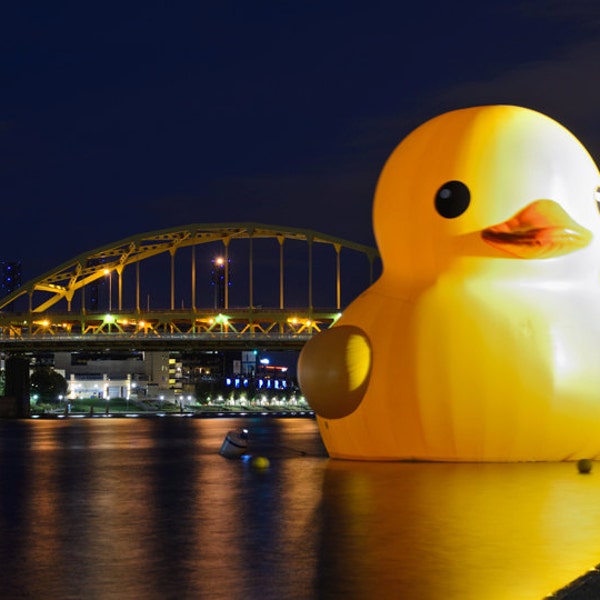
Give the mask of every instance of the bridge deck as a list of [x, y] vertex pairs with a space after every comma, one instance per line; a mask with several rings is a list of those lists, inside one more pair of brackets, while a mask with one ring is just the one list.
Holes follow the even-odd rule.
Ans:
[[218, 310], [186, 311], [167, 310], [144, 313], [133, 312], [91, 313], [46, 313], [42, 316], [34, 313], [0, 313], [0, 351], [21, 352], [51, 350], [75, 351], [82, 348], [162, 350], [213, 348], [218, 349], [241, 349], [267, 346], [272, 349], [299, 349], [313, 334], [329, 327], [341, 316], [335, 309], [294, 309], [229, 309], [225, 313]]

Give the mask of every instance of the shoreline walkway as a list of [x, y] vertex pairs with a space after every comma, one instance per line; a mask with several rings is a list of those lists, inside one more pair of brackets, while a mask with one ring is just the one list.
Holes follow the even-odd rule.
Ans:
[[207, 411], [146, 411], [112, 412], [96, 412], [92, 413], [76, 412], [66, 413], [62, 412], [33, 414], [26, 418], [35, 419], [60, 419], [103, 418], [162, 418], [166, 417], [183, 418], [274, 418], [308, 418], [315, 419], [315, 412], [311, 410], [298, 409], [300, 410], [289, 410], [247, 411], [241, 410], [219, 411], [215, 410]]

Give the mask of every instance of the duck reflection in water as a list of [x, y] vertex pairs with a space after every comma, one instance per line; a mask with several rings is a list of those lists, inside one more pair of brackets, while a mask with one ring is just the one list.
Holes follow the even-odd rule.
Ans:
[[578, 475], [572, 465], [566, 463], [522, 464], [392, 463], [329, 460], [325, 469], [320, 517], [321, 528], [317, 587], [325, 598], [341, 597], [359, 599], [386, 597], [432, 600], [442, 598], [472, 600], [540, 599], [563, 587], [597, 564], [600, 533], [599, 483]]

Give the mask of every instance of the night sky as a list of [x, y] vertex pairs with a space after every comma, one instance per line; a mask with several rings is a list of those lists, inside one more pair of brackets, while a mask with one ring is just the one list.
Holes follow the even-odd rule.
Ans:
[[515, 103], [544, 112], [570, 129], [600, 162], [600, 4], [595, 0], [378, 2], [329, 1], [109, 2], [51, 2], [43, 1], [4, 3], [0, 19], [0, 185], [2, 204], [0, 258], [22, 261], [24, 282], [82, 252], [141, 232], [194, 223], [250, 221], [307, 228], [372, 245], [371, 208], [376, 179], [386, 158], [403, 137], [422, 122], [447, 110], [480, 104]]

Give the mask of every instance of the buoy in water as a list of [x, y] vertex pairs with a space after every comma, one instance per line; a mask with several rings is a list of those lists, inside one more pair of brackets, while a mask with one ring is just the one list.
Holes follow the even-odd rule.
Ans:
[[256, 469], [262, 470], [270, 467], [270, 462], [268, 458], [263, 456], [257, 456], [252, 458], [251, 462], [251, 466]]
[[579, 473], [586, 474], [590, 473], [592, 469], [592, 461], [589, 459], [586, 458], [578, 460], [577, 465], [577, 466]]

